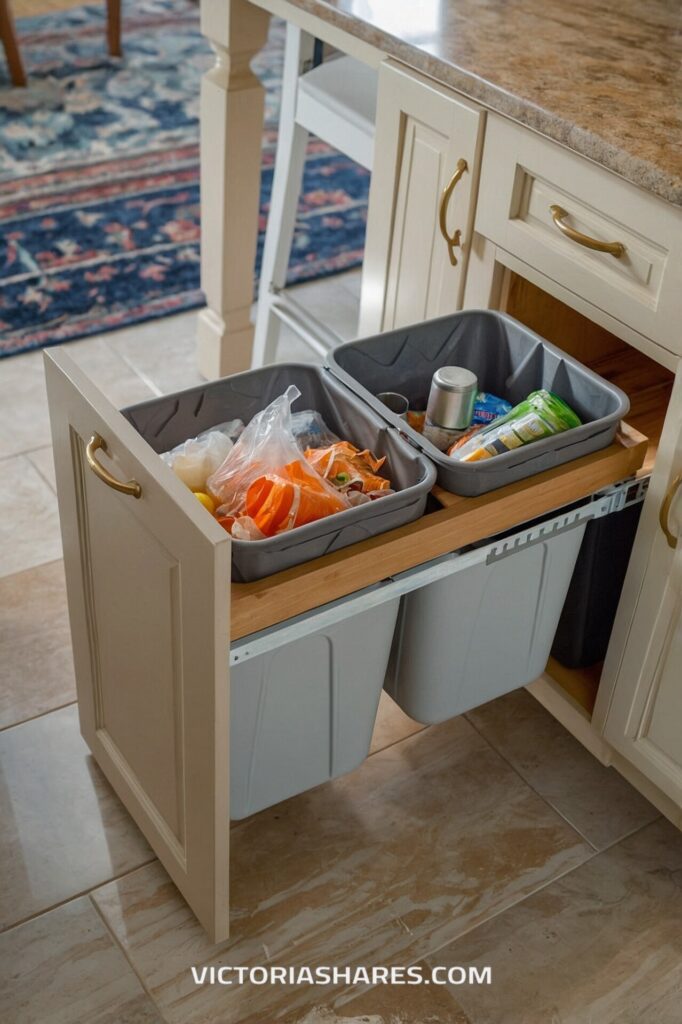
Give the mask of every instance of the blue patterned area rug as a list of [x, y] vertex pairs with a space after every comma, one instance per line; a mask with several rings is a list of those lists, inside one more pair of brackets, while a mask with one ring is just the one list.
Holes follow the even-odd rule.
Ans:
[[[199, 281], [198, 115], [200, 76], [211, 61], [208, 45], [199, 33], [198, 6], [188, 0], [137, 0], [124, 5], [124, 58], [109, 58], [105, 46], [104, 3], [19, 20], [18, 29], [29, 78], [28, 89], [11, 89], [0, 55], [0, 357], [140, 322], [203, 305]], [[311, 140], [289, 271], [290, 283], [323, 277], [358, 265], [362, 260], [369, 174], [318, 140]], [[282, 24], [273, 22], [268, 45], [252, 63], [266, 88], [266, 127], [264, 132], [258, 265], [272, 179], [284, 37]]]

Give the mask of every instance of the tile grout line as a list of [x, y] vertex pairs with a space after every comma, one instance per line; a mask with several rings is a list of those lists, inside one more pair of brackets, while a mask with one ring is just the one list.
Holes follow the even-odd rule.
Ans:
[[45, 447], [49, 447], [52, 452], [52, 446], [50, 442], [49, 446], [41, 446], [41, 448], [33, 449], [31, 451], [24, 453], [25, 456], [41, 478], [44, 481], [55, 496], [57, 495], [56, 486], [43, 472], [40, 468], [30, 457], [33, 452], [41, 450]]
[[[544, 882], [536, 888], [514, 900], [502, 909], [491, 914], [434, 949], [422, 953], [409, 962], [406, 966], [414, 966], [424, 959], [430, 966], [436, 966], [429, 963], [429, 958], [436, 956], [439, 952], [492, 922], [539, 893], [583, 867], [608, 850], [599, 851], [592, 847], [594, 852], [579, 863], [569, 868]], [[641, 829], [647, 827], [651, 822], [638, 828], [606, 849], [611, 848]], [[367, 992], [378, 987], [377, 985], [367, 987]], [[445, 987], [449, 991], [449, 987]]]
[[63, 556], [55, 558], [51, 558], [43, 562], [28, 567], [23, 569], [18, 569], [12, 572], [6, 573], [0, 572], [0, 583], [14, 576], [18, 576], [24, 573], [29, 572], [46, 567], [46, 566], [53, 565], [58, 562], [63, 563]]
[[412, 737], [420, 734], [431, 726], [423, 725], [421, 728], [407, 735], [394, 740], [381, 747], [371, 751], [367, 756], [366, 760], [391, 748], [411, 738]]
[[47, 914], [57, 910], [78, 899], [85, 897], [89, 897], [90, 893], [104, 886], [120, 880], [133, 872], [148, 866], [158, 859], [155, 853], [151, 858], [136, 866], [100, 882], [91, 888], [82, 890], [54, 903], [7, 926], [0, 928], [0, 935], [4, 935], [14, 929], [27, 924]]
[[[561, 818], [598, 854], [605, 852], [649, 825], [664, 816], [652, 803], [651, 805], [657, 813], [651, 821], [638, 825], [601, 848], [598, 847], [582, 833], [580, 829], [572, 822], [525, 778], [512, 762], [499, 750], [495, 747], [491, 740], [469, 719], [465, 713], [466, 720], [484, 741], [507, 763], [523, 782]], [[612, 766], [603, 766], [615, 770]]]
[[434, 950], [424, 954], [420, 959], [427, 959], [438, 954], [442, 950], [500, 917], [516, 907], [580, 869], [602, 854], [596, 849], [592, 854], [579, 863], [569, 868], [543, 883], [536, 888], [515, 900], [498, 912], [493, 914], [460, 933], [456, 938], [448, 941]]
[[149, 387], [152, 393], [151, 397], [162, 397], [164, 393], [147, 375], [142, 373], [129, 359], [129, 358], [109, 343], [108, 336], [105, 335], [102, 339], [105, 345], [111, 353], [118, 357], [145, 386]]
[[597, 851], [598, 854], [609, 852], [619, 845], [632, 837], [642, 830], [652, 825], [656, 822], [662, 819], [669, 820], [661, 813], [657, 811], [657, 815], [652, 820], [636, 826], [631, 830], [610, 843], [602, 849]]
[[0, 726], [0, 734], [21, 726], [31, 723], [56, 712], [72, 706], [78, 703], [77, 697], [64, 703], [21, 720], [4, 726]]
[[[157, 1010], [162, 1020], [167, 1022], [168, 1018], [164, 1014], [161, 1007], [146, 983], [143, 977], [138, 971], [132, 959], [127, 950], [114, 931], [110, 926], [100, 907], [94, 899], [93, 894], [97, 889], [92, 889], [87, 894], [88, 899], [95, 912], [101, 921], [107, 933], [110, 937], [115, 947], [120, 951], [128, 965], [140, 984], [142, 989]], [[118, 876], [121, 878], [126, 876]]]
[[[8, 461], [14, 458], [25, 457], [30, 459], [30, 455], [47, 447], [51, 447], [51, 438], [44, 443], [34, 446], [30, 448], [8, 453], [4, 455], [0, 455], [0, 462]], [[36, 468], [34, 463], [30, 463]]]
[[580, 863], [570, 868], [544, 883], [534, 890], [514, 901], [498, 913], [494, 914], [463, 932], [457, 938], [446, 943], [435, 950], [424, 955], [420, 960], [436, 955], [442, 950], [453, 943], [474, 932], [479, 928], [491, 922], [497, 917], [501, 916], [548, 888], [589, 864], [595, 859], [609, 852], [621, 843], [654, 823], [657, 819], [643, 824], [602, 850], [595, 850], [595, 852]]
[[571, 821], [524, 777], [519, 770], [502, 751], [500, 751], [484, 733], [465, 715], [466, 720], [477, 733], [482, 740], [506, 763], [522, 782], [548, 807], [562, 820], [568, 825], [575, 834], [589, 846], [597, 854], [601, 851], [577, 828], [575, 824]]

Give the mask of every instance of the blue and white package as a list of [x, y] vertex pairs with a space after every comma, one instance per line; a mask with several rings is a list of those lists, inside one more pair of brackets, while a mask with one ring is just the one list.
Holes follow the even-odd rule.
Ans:
[[489, 424], [500, 416], [505, 415], [511, 410], [512, 406], [509, 402], [495, 395], [481, 391], [477, 392], [474, 408], [474, 413], [472, 423], [477, 424]]

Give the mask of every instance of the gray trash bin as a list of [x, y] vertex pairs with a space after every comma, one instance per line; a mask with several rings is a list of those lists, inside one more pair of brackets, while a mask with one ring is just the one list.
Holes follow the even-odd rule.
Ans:
[[436, 472], [428, 458], [413, 447], [360, 397], [336, 379], [329, 369], [305, 364], [278, 364], [224, 378], [181, 392], [153, 399], [125, 409], [123, 413], [154, 450], [161, 453], [219, 423], [238, 418], [247, 423], [293, 383], [302, 391], [294, 410], [315, 409], [333, 432], [363, 448], [369, 448], [379, 457], [386, 456], [385, 469], [396, 492], [364, 505], [350, 509], [268, 539], [255, 541], [232, 540], [232, 579], [238, 582], [253, 581], [413, 521], [423, 514], [428, 494], [435, 482]]
[[[368, 754], [399, 607], [399, 596], [383, 595], [381, 585], [328, 606], [330, 621], [322, 622], [299, 638], [287, 639], [296, 628], [288, 623], [266, 632], [257, 639], [247, 638], [233, 648], [230, 678], [230, 763], [231, 818], [238, 820], [358, 767]], [[265, 637], [276, 644], [275, 649], [249, 655]], [[363, 600], [369, 592], [376, 603]]]
[[[630, 403], [623, 392], [509, 316], [498, 312], [470, 310], [341, 345], [328, 355], [329, 366], [341, 380], [394, 427], [402, 431], [438, 468], [438, 483], [448, 491], [467, 496], [479, 495], [610, 445], [622, 417], [626, 414]], [[412, 407], [425, 409], [433, 373], [446, 364], [466, 367], [477, 375], [480, 389], [501, 396], [515, 405], [540, 387], [555, 393], [570, 405], [583, 421], [581, 426], [478, 463], [463, 463], [450, 458], [394, 414], [374, 396], [383, 391], [393, 391], [407, 396]]]
[[435, 561], [430, 571], [424, 566], [397, 577], [406, 586], [423, 578], [427, 583], [409, 590], [402, 600], [384, 688], [410, 717], [425, 724], [439, 723], [529, 683], [544, 673], [587, 523], [613, 512], [623, 501], [623, 491], [617, 490], [476, 547]]

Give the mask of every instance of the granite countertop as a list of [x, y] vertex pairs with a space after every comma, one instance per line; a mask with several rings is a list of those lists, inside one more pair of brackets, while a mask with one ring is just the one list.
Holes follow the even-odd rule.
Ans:
[[682, 206], [682, 3], [678, 0], [288, 0], [294, 6], [302, 8], [493, 109], [535, 129], [671, 203]]

